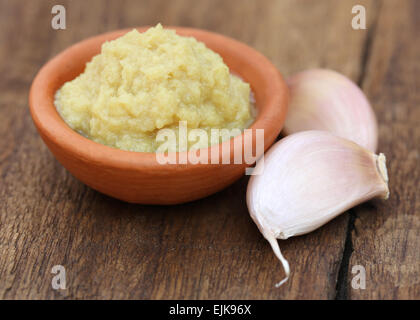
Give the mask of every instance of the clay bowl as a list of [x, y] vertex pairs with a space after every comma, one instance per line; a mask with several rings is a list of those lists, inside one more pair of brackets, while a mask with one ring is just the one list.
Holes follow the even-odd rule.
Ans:
[[[241, 148], [250, 143], [255, 144], [255, 135], [246, 143], [244, 134], [208, 149], [209, 155], [217, 148], [226, 147], [225, 144], [230, 144], [230, 164], [222, 164], [222, 152], [218, 164], [207, 163], [192, 164], [189, 160], [186, 164], [161, 164], [157, 161], [155, 153], [145, 153], [124, 151], [96, 143], [73, 131], [58, 114], [54, 105], [54, 94], [63, 84], [83, 72], [85, 65], [92, 57], [100, 52], [102, 42], [120, 37], [129, 29], [99, 35], [80, 42], [68, 48], [44, 65], [32, 83], [29, 98], [30, 109], [33, 120], [44, 142], [59, 162], [78, 179], [94, 189], [123, 201], [146, 204], [174, 204], [186, 202], [204, 197], [223, 189], [245, 174], [245, 168], [251, 165], [246, 163], [235, 164], [233, 157], [236, 148]], [[287, 106], [288, 94], [287, 87], [276, 67], [260, 53], [244, 44], [230, 38], [211, 32], [190, 28], [172, 27], [181, 35], [194, 37], [222, 56], [232, 72], [239, 75], [250, 84], [254, 93], [258, 114], [255, 122], [250, 127], [254, 133], [256, 129], [264, 129], [264, 151], [272, 144], [280, 132], [284, 122]], [[140, 27], [139, 32], [145, 31], [149, 27]], [[238, 139], [242, 139], [239, 144], [234, 142]], [[262, 154], [261, 149], [257, 156]]]

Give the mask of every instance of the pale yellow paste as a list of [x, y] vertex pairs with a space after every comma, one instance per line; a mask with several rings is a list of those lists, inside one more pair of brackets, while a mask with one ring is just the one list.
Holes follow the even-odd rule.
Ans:
[[187, 121], [187, 129], [200, 128], [208, 131], [212, 128], [238, 128], [242, 130], [250, 125], [252, 118], [249, 84], [232, 75], [220, 56], [192, 37], [178, 36], [175, 31], [164, 29], [160, 24], [143, 33], [134, 30], [117, 39], [103, 44], [101, 52], [86, 65], [85, 71], [73, 80], [66, 83], [57, 91], [55, 103], [60, 115], [70, 127], [88, 138], [105, 145], [125, 150], [144, 152], [155, 152], [160, 143], [156, 142], [156, 134], [161, 128], [177, 129], [180, 120]]

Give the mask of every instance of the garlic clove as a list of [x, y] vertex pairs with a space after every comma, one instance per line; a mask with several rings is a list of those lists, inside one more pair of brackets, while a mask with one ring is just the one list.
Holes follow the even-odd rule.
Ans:
[[247, 190], [247, 205], [251, 216], [261, 232], [269, 242], [275, 254], [282, 263], [287, 277], [276, 286], [283, 284], [289, 278], [289, 265], [282, 255], [276, 239], [286, 239], [290, 237], [311, 232], [323, 225], [341, 213], [356, 205], [375, 197], [387, 198], [389, 194], [388, 185], [388, 179], [384, 154], [377, 155], [351, 141], [334, 135], [326, 131], [306, 131], [291, 135], [274, 144], [264, 156], [263, 161], [259, 160], [255, 169], [260, 175], [251, 176]]
[[378, 132], [376, 118], [374, 113], [366, 97], [360, 88], [354, 83], [346, 77], [332, 70], [320, 69], [314, 69], [305, 71], [292, 76], [287, 80], [290, 91], [290, 97], [289, 108], [284, 127], [285, 134], [292, 134], [300, 131], [313, 130], [325, 130], [347, 139], [351, 140], [373, 152], [376, 151], [378, 140]]

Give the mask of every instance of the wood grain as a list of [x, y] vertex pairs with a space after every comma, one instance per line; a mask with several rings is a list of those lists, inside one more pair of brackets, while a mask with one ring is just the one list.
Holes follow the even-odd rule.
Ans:
[[[405, 0], [400, 8], [391, 1], [288, 1], [260, 0], [92, 1], [60, 1], [67, 9], [67, 30], [54, 31], [50, 26], [52, 1], [0, 1], [0, 79], [0, 235], [0, 299], [250, 299], [419, 298], [419, 200], [419, 120], [419, 44], [415, 37], [420, 31], [419, 3]], [[320, 67], [331, 68], [343, 73], [362, 85], [371, 100], [380, 121], [380, 150], [388, 155], [392, 198], [387, 202], [373, 202], [354, 209], [311, 234], [281, 242], [282, 251], [292, 265], [292, 277], [286, 285], [277, 290], [274, 285], [282, 276], [281, 266], [249, 217], [245, 202], [246, 177], [221, 192], [207, 198], [184, 205], [166, 207], [133, 205], [118, 201], [93, 191], [72, 177], [51, 155], [36, 132], [28, 111], [27, 96], [31, 81], [43, 63], [68, 46], [89, 36], [120, 28], [157, 24], [191, 26], [219, 32], [247, 43], [263, 53], [287, 76], [304, 68]], [[368, 29], [355, 31], [351, 27], [351, 7], [356, 4], [365, 4], [368, 16]], [[367, 273], [367, 290], [350, 290], [351, 267], [356, 264], [365, 265]], [[58, 291], [51, 288], [51, 268], [58, 264], [65, 266], [67, 274], [67, 290]]]
[[[361, 207], [355, 211], [355, 221], [352, 229], [353, 251], [349, 265], [363, 265], [366, 270], [366, 290], [349, 290], [349, 297], [356, 299], [377, 299], [420, 298], [420, 252], [419, 248], [420, 222], [420, 200], [419, 196], [420, 184], [420, 97], [419, 91], [420, 85], [420, 42], [418, 42], [420, 5], [418, 1], [403, 1], [399, 3], [392, 1], [384, 1], [381, 6], [374, 39], [373, 37], [362, 87], [372, 102], [378, 117], [380, 137], [379, 149], [386, 154], [388, 169], [390, 173], [390, 199], [386, 202], [373, 202]], [[349, 279], [354, 276], [349, 268]]]

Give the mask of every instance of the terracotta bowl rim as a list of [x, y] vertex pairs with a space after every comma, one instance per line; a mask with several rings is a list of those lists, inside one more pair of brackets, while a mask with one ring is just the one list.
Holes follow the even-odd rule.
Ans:
[[[37, 128], [43, 139], [55, 143], [76, 157], [98, 164], [105, 164], [109, 167], [136, 169], [158, 169], [163, 172], [169, 170], [197, 169], [200, 167], [215, 166], [209, 163], [166, 165], [159, 164], [156, 159], [156, 153], [128, 151], [115, 148], [98, 143], [83, 136], [69, 127], [59, 115], [51, 98], [46, 89], [52, 85], [53, 76], [64, 65], [66, 60], [75, 53], [82, 51], [92, 43], [102, 39], [101, 43], [116, 38], [136, 28], [140, 33], [146, 30], [151, 26], [138, 27], [121, 29], [104, 33], [81, 40], [61, 52], [44, 64], [35, 77], [30, 88], [29, 99], [30, 112]], [[165, 26], [165, 28], [174, 29], [177, 33], [184, 35], [211, 38], [215, 41], [222, 41], [225, 45], [236, 47], [236, 55], [245, 57], [254, 68], [262, 68], [264, 72], [264, 78], [268, 79], [267, 93], [268, 97], [267, 106], [261, 110], [257, 108], [258, 113], [256, 119], [248, 129], [264, 129], [266, 135], [275, 131], [279, 133], [283, 125], [287, 111], [288, 93], [288, 88], [279, 71], [266, 57], [256, 50], [241, 42], [232, 38], [210, 31], [194, 28], [174, 26]], [[211, 149], [218, 148], [227, 143], [231, 144], [230, 153], [233, 160], [235, 139], [244, 138], [244, 132], [242, 134], [220, 144], [209, 147], [209, 154]], [[205, 44], [206, 40], [198, 39]], [[276, 110], [276, 108], [283, 108], [283, 110]], [[270, 146], [265, 145], [265, 150]], [[252, 87], [252, 81], [248, 81]]]

